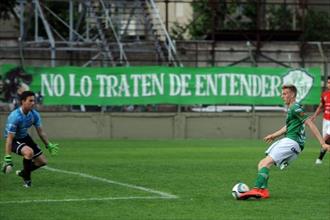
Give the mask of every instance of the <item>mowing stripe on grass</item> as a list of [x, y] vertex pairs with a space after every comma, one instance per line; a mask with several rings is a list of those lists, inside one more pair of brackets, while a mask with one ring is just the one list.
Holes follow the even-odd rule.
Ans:
[[127, 197], [114, 197], [94, 198], [89, 198], [69, 199], [48, 199], [34, 200], [30, 200], [10, 201], [0, 201], [0, 204], [15, 204], [34, 203], [42, 203], [61, 202], [74, 202], [93, 201], [98, 201], [117, 200], [137, 200], [142, 199], [140, 200], [163, 199], [172, 199], [174, 198], [155, 196], [144, 196], [146, 197], [140, 196], [129, 196]]
[[99, 177], [83, 173], [70, 171], [63, 170], [49, 167], [50, 166], [45, 166], [44, 169], [55, 172], [63, 173], [66, 174], [79, 176], [95, 180], [108, 183], [111, 184], [123, 186], [129, 188], [135, 189], [151, 193], [159, 195], [162, 198], [170, 199], [174, 199], [179, 198], [175, 195], [174, 195], [164, 192], [159, 191], [144, 187], [130, 184], [120, 182], [111, 180], [104, 178]]

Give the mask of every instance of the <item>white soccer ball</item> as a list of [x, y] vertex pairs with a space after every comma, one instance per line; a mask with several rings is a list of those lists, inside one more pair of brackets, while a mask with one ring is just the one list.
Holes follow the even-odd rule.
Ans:
[[235, 185], [234, 186], [232, 189], [232, 194], [235, 199], [239, 199], [241, 194], [246, 192], [250, 190], [248, 186], [249, 185], [247, 185], [244, 183], [240, 182]]

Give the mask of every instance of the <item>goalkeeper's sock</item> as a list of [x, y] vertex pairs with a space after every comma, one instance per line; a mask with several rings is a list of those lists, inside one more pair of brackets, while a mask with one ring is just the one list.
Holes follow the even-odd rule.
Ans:
[[24, 157], [23, 162], [23, 179], [26, 180], [31, 180], [31, 173], [32, 163], [32, 159], [25, 159]]
[[325, 151], [322, 147], [320, 151], [320, 153], [318, 159], [323, 160], [324, 157], [326, 153], [326, 149]]
[[269, 168], [265, 167], [262, 167], [258, 172], [258, 173], [255, 185], [256, 188], [267, 188], [268, 186], [269, 172]]

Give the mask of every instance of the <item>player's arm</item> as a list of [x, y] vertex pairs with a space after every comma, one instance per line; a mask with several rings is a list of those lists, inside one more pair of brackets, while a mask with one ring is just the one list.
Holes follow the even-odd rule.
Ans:
[[264, 141], [268, 142], [266, 143], [270, 143], [272, 142], [278, 137], [282, 135], [286, 132], [287, 129], [286, 125], [277, 131], [264, 137]]
[[11, 148], [14, 137], [14, 133], [12, 133], [8, 132], [8, 133], [5, 144], [5, 155], [11, 155]]
[[59, 147], [58, 148], [58, 144], [54, 144], [50, 142], [49, 141], [47, 135], [44, 131], [41, 126], [37, 127], [36, 126], [36, 130], [41, 140], [42, 140], [46, 147], [49, 151], [51, 154], [52, 155], [56, 155], [58, 151]]
[[14, 137], [14, 133], [9, 133], [8, 131], [8, 135], [6, 139], [5, 146], [5, 153], [4, 160], [2, 166], [2, 172], [7, 173], [11, 171], [12, 169], [7, 170], [9, 165], [9, 168], [13, 166], [12, 158], [11, 153], [11, 147]]
[[50, 143], [49, 142], [47, 135], [44, 131], [41, 126], [40, 127], [36, 127], [36, 130], [40, 138], [46, 146]]
[[313, 134], [318, 140], [323, 149], [330, 151], [330, 145], [326, 144], [318, 129], [311, 119], [309, 118], [308, 117], [305, 121], [305, 125], [307, 125], [309, 127]]
[[314, 113], [310, 118], [313, 122], [317, 116], [322, 112], [324, 105], [322, 101], [321, 101], [319, 105]]

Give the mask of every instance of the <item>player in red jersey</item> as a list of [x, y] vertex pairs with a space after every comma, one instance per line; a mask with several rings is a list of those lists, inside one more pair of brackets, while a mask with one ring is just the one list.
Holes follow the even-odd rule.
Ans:
[[[323, 137], [326, 143], [329, 144], [330, 142], [330, 76], [328, 76], [327, 81], [327, 89], [323, 92], [321, 96], [321, 100], [319, 105], [315, 112], [311, 117], [312, 118], [310, 119], [314, 121], [317, 116], [323, 111]], [[321, 147], [319, 156], [316, 160], [315, 163], [318, 164], [322, 164], [322, 161], [326, 153], [326, 151], [322, 149]]]

